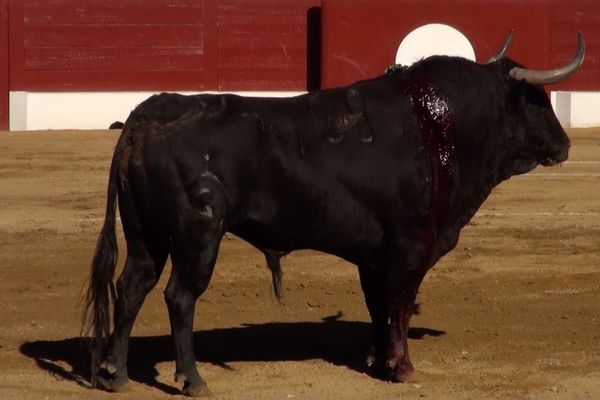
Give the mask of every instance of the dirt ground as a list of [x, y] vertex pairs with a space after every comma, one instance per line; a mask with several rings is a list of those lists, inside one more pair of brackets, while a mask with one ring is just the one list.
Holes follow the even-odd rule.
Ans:
[[[409, 345], [417, 373], [410, 384], [393, 384], [372, 378], [366, 373], [364, 360], [370, 343], [368, 317], [354, 267], [337, 258], [310, 251], [295, 252], [284, 259], [284, 301], [278, 305], [270, 289], [270, 277], [260, 253], [232, 235], [225, 238], [210, 289], [199, 301], [195, 323], [195, 342], [199, 369], [218, 399], [600, 399], [600, 129], [569, 130], [573, 143], [570, 160], [559, 167], [537, 169], [529, 175], [514, 178], [498, 187], [463, 233], [458, 246], [429, 273], [420, 291], [421, 315], [413, 318]], [[0, 132], [0, 399], [163, 399], [179, 395], [173, 379], [174, 365], [166, 308], [162, 295], [169, 272], [168, 266], [157, 288], [149, 296], [137, 320], [131, 345], [129, 369], [131, 380], [128, 392], [113, 394], [88, 389], [88, 357], [78, 341], [81, 320], [80, 297], [103, 214], [108, 166], [118, 131], [55, 131], [27, 133]]]

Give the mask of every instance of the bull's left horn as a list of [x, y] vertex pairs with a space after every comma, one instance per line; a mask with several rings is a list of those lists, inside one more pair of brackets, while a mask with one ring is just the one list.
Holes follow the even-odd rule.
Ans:
[[565, 80], [576, 71], [578, 70], [583, 62], [585, 54], [585, 43], [582, 32], [578, 32], [578, 42], [577, 53], [570, 63], [563, 67], [551, 70], [530, 70], [523, 68], [515, 67], [510, 70], [509, 74], [512, 78], [526, 81], [532, 84], [543, 85], [556, 83]]
[[484, 64], [489, 64], [495, 62], [504, 58], [505, 57], [508, 50], [510, 44], [512, 40], [514, 29], [510, 29], [510, 30], [506, 39], [502, 47], [497, 54], [496, 54], [486, 61]]

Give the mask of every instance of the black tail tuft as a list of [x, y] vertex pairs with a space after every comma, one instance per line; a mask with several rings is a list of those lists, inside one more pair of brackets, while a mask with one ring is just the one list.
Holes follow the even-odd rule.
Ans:
[[281, 291], [282, 271], [280, 267], [277, 271], [272, 271], [272, 279], [274, 292], [278, 302], [281, 302], [282, 294], [281, 296]]
[[118, 255], [115, 224], [116, 214], [117, 180], [117, 156], [116, 151], [111, 166], [107, 195], [107, 203], [104, 223], [98, 238], [84, 297], [84, 309], [82, 335], [86, 336], [90, 335], [91, 375], [91, 382], [93, 386], [97, 385], [97, 374], [106, 348], [111, 326], [111, 302], [114, 306], [116, 299], [115, 285], [113, 281]]
[[281, 284], [283, 275], [280, 264], [280, 259], [284, 253], [279, 253], [274, 251], [268, 250], [263, 250], [266, 260], [268, 268], [271, 270], [272, 276], [272, 282], [275, 295], [278, 301], [281, 302], [281, 295], [282, 297], [281, 288]]

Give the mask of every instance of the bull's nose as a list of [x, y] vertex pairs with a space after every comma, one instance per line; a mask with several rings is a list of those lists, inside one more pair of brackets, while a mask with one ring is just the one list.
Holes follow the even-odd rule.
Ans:
[[542, 162], [542, 165], [553, 165], [564, 162], [568, 159], [569, 150], [570, 148], [570, 144], [569, 144], [565, 146], [564, 146], [560, 149], [554, 152], [552, 155]]
[[565, 151], [561, 152], [557, 158], [557, 161], [562, 162], [566, 161], [568, 158], [569, 150], [568, 147]]
[[564, 145], [558, 153], [558, 155], [554, 158], [559, 162], [563, 162], [567, 160], [571, 144], [570, 140], [567, 138], [565, 145]]
[[547, 156], [539, 161], [540, 164], [546, 166], [550, 166], [558, 164], [563, 162], [567, 160], [569, 152], [570, 146], [570, 141], [567, 139], [561, 146], [557, 146], [547, 152]]

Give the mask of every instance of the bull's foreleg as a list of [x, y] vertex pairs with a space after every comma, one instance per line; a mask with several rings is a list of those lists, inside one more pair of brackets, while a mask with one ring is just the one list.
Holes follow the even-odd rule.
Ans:
[[385, 290], [389, 314], [388, 339], [385, 364], [389, 373], [389, 379], [396, 382], [405, 382], [414, 374], [414, 368], [409, 357], [408, 342], [409, 323], [412, 316], [417, 312], [416, 299], [419, 287], [425, 275], [428, 265], [424, 260], [428, 260], [432, 257], [429, 252], [430, 246], [419, 239], [422, 235], [415, 235], [415, 240], [404, 239], [391, 249], [387, 263]]
[[417, 269], [407, 269], [402, 272], [402, 277], [393, 277], [389, 280], [398, 286], [390, 289], [389, 306], [390, 315], [389, 336], [386, 365], [391, 371], [390, 380], [398, 382], [405, 382], [412, 376], [414, 369], [409, 357], [408, 342], [409, 323], [412, 316], [417, 313], [418, 308], [415, 302], [419, 287], [426, 272]]
[[373, 368], [378, 373], [384, 372], [387, 351], [387, 347], [389, 336], [389, 319], [388, 304], [386, 294], [385, 276], [384, 272], [369, 266], [358, 265], [361, 286], [365, 296], [365, 300], [372, 322], [372, 344], [371, 353], [367, 360], [368, 366]]
[[165, 293], [165, 298], [168, 308], [172, 334], [174, 341], [176, 353], [176, 364], [175, 381], [183, 384], [182, 393], [189, 396], [201, 396], [210, 395], [210, 391], [198, 372], [195, 364], [196, 360], [193, 341], [193, 323], [196, 300], [205, 290], [208, 286], [214, 267], [222, 234], [219, 227], [212, 227], [208, 224], [200, 224], [191, 229], [188, 235], [175, 239], [172, 256], [173, 268]]
[[148, 248], [147, 243], [138, 236], [130, 233], [127, 238], [127, 259], [122, 273], [117, 281], [117, 299], [114, 318], [114, 330], [110, 338], [106, 356], [100, 367], [97, 377], [98, 383], [102, 388], [112, 391], [119, 391], [128, 383], [127, 364], [127, 358], [129, 339], [135, 319], [147, 294], [156, 284], [163, 270], [168, 253], [167, 249], [159, 243], [153, 243], [151, 252]]
[[396, 301], [390, 311], [389, 342], [387, 352], [386, 366], [391, 370], [390, 380], [398, 382], [406, 382], [413, 374], [414, 368], [410, 360], [408, 346], [408, 339], [409, 323], [410, 319], [416, 310], [415, 302], [416, 293], [413, 295], [407, 293]]

